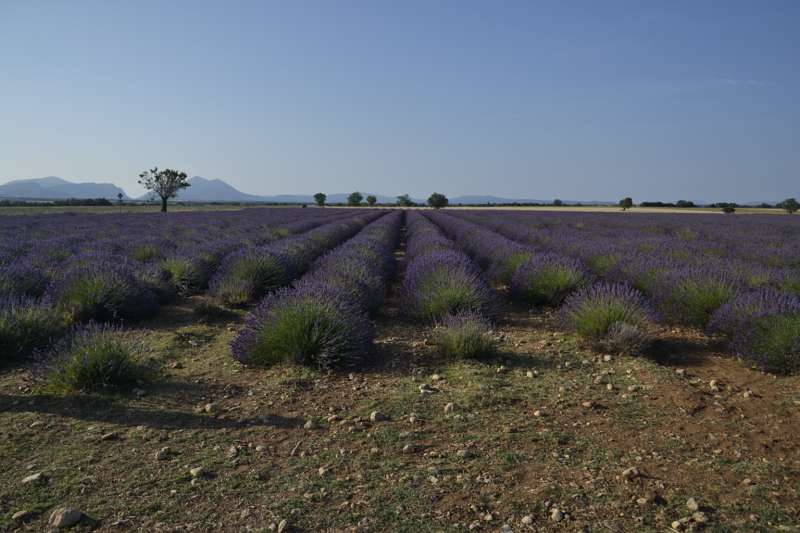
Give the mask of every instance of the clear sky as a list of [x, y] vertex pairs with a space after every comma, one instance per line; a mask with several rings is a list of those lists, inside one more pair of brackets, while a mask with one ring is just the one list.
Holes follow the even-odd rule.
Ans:
[[362, 191], [423, 196], [436, 189], [449, 195], [490, 194], [522, 198], [604, 200], [631, 194], [635, 200], [774, 200], [800, 195], [800, 0], [479, 1], [288, 0], [284, 1], [89, 1], [0, 0], [0, 180], [56, 175], [77, 181], [111, 181], [137, 195], [136, 174], [153, 165], [185, 169], [189, 174], [222, 179], [247, 192], [261, 194]]

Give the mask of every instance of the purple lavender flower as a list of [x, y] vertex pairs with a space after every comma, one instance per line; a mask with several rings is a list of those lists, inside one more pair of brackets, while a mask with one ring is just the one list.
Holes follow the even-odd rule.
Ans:
[[361, 366], [371, 352], [373, 333], [373, 326], [364, 313], [355, 305], [351, 303], [346, 293], [327, 284], [313, 284], [309, 283], [293, 288], [283, 288], [266, 297], [247, 319], [243, 329], [231, 344], [232, 353], [237, 360], [245, 364], [263, 366], [283, 362], [293, 362], [325, 369], [355, 368]]
[[551, 253], [540, 253], [529, 258], [518, 267], [511, 278], [511, 293], [514, 298], [532, 305], [541, 305], [558, 306], [572, 292], [589, 282], [590, 276], [579, 260]]
[[579, 290], [567, 298], [561, 310], [561, 317], [564, 325], [592, 343], [601, 343], [609, 338], [609, 334], [621, 333], [624, 324], [643, 332], [648, 332], [656, 321], [656, 314], [642, 294], [629, 286], [599, 282]]

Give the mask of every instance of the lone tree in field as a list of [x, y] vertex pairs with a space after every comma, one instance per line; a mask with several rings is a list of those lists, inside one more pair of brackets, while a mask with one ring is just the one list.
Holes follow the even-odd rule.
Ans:
[[397, 205], [401, 207], [411, 207], [415, 205], [415, 204], [408, 194], [404, 194], [397, 197]]
[[316, 203], [319, 207], [324, 207], [327, 198], [326, 194], [322, 193], [323, 192], [319, 192], [314, 195], [314, 199]]
[[626, 197], [619, 201], [619, 206], [624, 210], [630, 209], [633, 205], [633, 201], [631, 197]]
[[187, 180], [187, 173], [171, 169], [164, 169], [159, 171], [157, 167], [150, 170], [142, 172], [139, 176], [138, 183], [161, 198], [161, 211], [166, 213], [168, 199], [176, 197], [179, 191], [190, 186], [190, 184]]
[[800, 209], [800, 203], [794, 198], [787, 198], [775, 206], [784, 210], [789, 214], [792, 214], [796, 212]]
[[348, 205], [352, 206], [356, 206], [360, 205], [363, 199], [363, 195], [359, 192], [355, 191], [348, 196]]
[[562, 200], [561, 200], [557, 198], [553, 201], [553, 206], [562, 206], [563, 204]]
[[366, 202], [367, 202], [369, 206], [373, 206], [376, 204], [377, 200], [376, 196], [372, 195], [368, 195], [366, 198]]
[[436, 209], [439, 209], [445, 207], [449, 204], [448, 198], [444, 195], [440, 193], [434, 192], [428, 199], [428, 205]]

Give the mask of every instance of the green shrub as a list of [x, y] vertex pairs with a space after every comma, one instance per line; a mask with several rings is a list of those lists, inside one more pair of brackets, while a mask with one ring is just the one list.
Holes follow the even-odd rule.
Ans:
[[586, 284], [589, 276], [577, 261], [571, 259], [550, 254], [543, 254], [534, 257], [522, 264], [513, 275], [510, 288], [513, 297], [530, 305], [540, 305], [557, 306], [572, 292]]
[[221, 267], [221, 271], [212, 283], [211, 292], [226, 305], [234, 307], [242, 307], [253, 302], [273, 290], [287, 283], [287, 267], [278, 255], [270, 253], [263, 253], [256, 250], [245, 250], [228, 259]]
[[491, 331], [487, 322], [478, 315], [473, 313], [462, 313], [457, 315], [450, 315], [445, 318], [442, 325], [437, 328], [435, 335], [434, 342], [441, 354], [447, 357], [463, 359], [472, 359], [488, 357], [497, 353], [497, 342], [491, 335]]
[[373, 334], [373, 324], [360, 310], [349, 303], [341, 290], [323, 285], [305, 285], [295, 289], [281, 289], [267, 296], [249, 316], [243, 329], [231, 344], [233, 356], [241, 362], [250, 365], [267, 366], [282, 362], [292, 362], [327, 370], [347, 367], [356, 369], [371, 351]]
[[145, 370], [140, 361], [142, 350], [141, 342], [129, 333], [108, 325], [89, 324], [75, 333], [70, 339], [57, 349], [46, 363], [44, 374], [44, 380], [48, 387], [59, 392], [98, 391], [121, 388], [137, 384], [145, 375]]
[[157, 246], [153, 244], [144, 244], [135, 248], [130, 256], [135, 260], [145, 263], [160, 259], [162, 255], [161, 249]]
[[167, 273], [172, 283], [176, 288], [180, 294], [186, 295], [194, 293], [201, 289], [205, 282], [203, 274], [197, 267], [193, 261], [187, 258], [179, 257], [173, 257], [164, 260], [161, 264], [161, 268]]
[[640, 292], [626, 285], [597, 283], [572, 294], [567, 300], [561, 311], [562, 319], [566, 326], [594, 345], [613, 344], [616, 351], [626, 351], [619, 343], [630, 342], [638, 346], [631, 346], [630, 351], [635, 351], [638, 347], [640, 336], [650, 331], [655, 320], [655, 314]]
[[52, 343], [64, 335], [66, 331], [66, 325], [58, 312], [51, 307], [36, 304], [29, 302], [12, 302], [4, 304], [0, 312], [0, 363], [29, 357], [37, 351], [49, 348]]
[[757, 359], [766, 370], [782, 373], [791, 373], [800, 370], [800, 315], [775, 316], [761, 319], [755, 322], [751, 337], [750, 345], [748, 348], [753, 358]]
[[687, 278], [676, 282], [671, 288], [670, 300], [673, 316], [678, 321], [692, 326], [701, 327], [706, 325], [715, 311], [733, 298], [736, 294], [736, 289], [732, 283], [723, 279], [697, 279]]

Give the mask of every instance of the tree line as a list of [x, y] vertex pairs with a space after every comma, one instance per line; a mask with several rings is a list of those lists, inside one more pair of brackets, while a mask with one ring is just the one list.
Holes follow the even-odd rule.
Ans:
[[[347, 205], [352, 207], [363, 205], [364, 199], [367, 205], [371, 207], [377, 205], [377, 198], [373, 195], [369, 195], [365, 198], [358, 190], [348, 195], [347, 201]], [[434, 191], [427, 200], [427, 205], [437, 209], [445, 207], [450, 204], [448, 198], [443, 194]], [[394, 204], [401, 207], [413, 207], [419, 205], [411, 199], [407, 193], [399, 196]], [[327, 196], [325, 193], [319, 192], [314, 195], [315, 203], [320, 207], [326, 206]]]
[[[161, 211], [166, 213], [168, 200], [177, 196], [179, 191], [190, 186], [185, 172], [172, 169], [162, 169], [155, 168], [142, 172], [139, 176], [139, 183], [146, 189], [159, 196], [161, 200]], [[347, 197], [347, 206], [361, 206], [365, 200], [367, 205], [371, 207], [377, 205], [377, 196], [369, 195], [365, 198], [361, 192], [355, 190]], [[680, 200], [674, 203], [656, 202], [640, 202], [639, 207], [664, 207], [687, 208], [696, 207], [692, 201]], [[434, 191], [427, 200], [427, 205], [436, 209], [447, 207], [450, 200], [443, 194]], [[790, 214], [796, 213], [800, 208], [800, 203], [794, 198], [788, 198], [774, 205]], [[735, 203], [719, 202], [704, 207], [721, 208], [724, 213], [734, 213], [736, 208], [740, 206]], [[402, 207], [412, 207], [417, 205], [408, 194], [397, 196], [396, 205]], [[617, 203], [625, 211], [635, 206], [634, 200], [630, 197], [625, 197]], [[320, 208], [326, 205], [327, 197], [325, 193], [319, 192], [314, 195], [314, 201]], [[550, 205], [558, 207], [564, 205], [560, 199], [555, 199]], [[773, 207], [768, 204], [762, 204], [757, 207]], [[120, 194], [120, 203], [122, 198]]]

